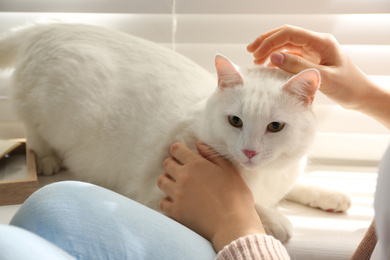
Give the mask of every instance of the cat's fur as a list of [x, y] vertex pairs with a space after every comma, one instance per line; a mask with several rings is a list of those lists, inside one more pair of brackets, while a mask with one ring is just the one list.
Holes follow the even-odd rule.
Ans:
[[[291, 236], [291, 224], [285, 217], [269, 208], [275, 205], [291, 191], [290, 199], [324, 209], [345, 210], [349, 207], [349, 199], [341, 194], [315, 190], [309, 187], [293, 186], [302, 169], [302, 158], [307, 151], [315, 133], [316, 119], [310, 107], [320, 82], [319, 73], [314, 70], [307, 70], [294, 77], [279, 70], [258, 66], [242, 72], [225, 57], [218, 55], [215, 61], [219, 80], [188, 59], [157, 44], [122, 33], [94, 26], [55, 23], [51, 24], [38, 24], [3, 36], [0, 41], [0, 68], [14, 67], [13, 82], [13, 97], [16, 111], [25, 125], [28, 145], [35, 151], [40, 173], [47, 175], [58, 171], [63, 164], [80, 178], [105, 186], [155, 209], [163, 195], [156, 185], [158, 176], [164, 172], [162, 164], [169, 155], [169, 147], [178, 140], [194, 150], [196, 139], [205, 142], [236, 165], [253, 193], [259, 213], [267, 231], [283, 241]], [[271, 122], [285, 123], [283, 130], [274, 133], [266, 129]], [[233, 127], [229, 122], [228, 116], [237, 116], [243, 121], [243, 127]], [[244, 150], [253, 151], [251, 156], [246, 155]]]

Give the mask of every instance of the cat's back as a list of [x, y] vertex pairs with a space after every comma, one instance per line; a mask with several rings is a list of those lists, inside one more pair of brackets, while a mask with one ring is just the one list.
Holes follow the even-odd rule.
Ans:
[[[101, 27], [83, 24], [51, 23], [47, 24], [38, 24], [20, 30], [19, 33], [23, 35], [21, 40], [18, 63], [16, 65], [17, 71], [24, 70], [26, 66], [36, 71], [42, 70], [42, 76], [48, 77], [50, 73], [61, 70], [74, 69], [64, 73], [72, 72], [75, 77], [78, 69], [80, 75], [89, 80], [94, 76], [103, 80], [120, 76], [124, 80], [132, 78], [134, 83], [150, 83], [150, 87], [155, 87], [157, 80], [168, 81], [167, 85], [178, 91], [184, 89], [191, 92], [193, 84], [204, 83], [206, 79], [210, 82], [216, 81], [209, 73], [189, 59], [161, 45], [131, 35]], [[202, 92], [202, 86], [199, 86], [196, 92]]]
[[111, 149], [126, 150], [124, 143], [131, 143], [134, 151], [141, 154], [140, 148], [158, 152], [161, 148], [161, 138], [168, 135], [183, 120], [187, 117], [187, 112], [196, 104], [209, 96], [216, 86], [217, 82], [211, 74], [185, 57], [158, 44], [120, 32], [89, 25], [52, 23], [54, 24], [40, 24], [20, 30], [19, 56], [15, 65], [13, 94], [14, 106], [17, 113], [26, 126], [39, 126], [39, 133], [56, 149], [65, 154], [80, 148], [81, 153], [90, 153], [96, 150], [91, 142], [107, 148], [107, 154], [112, 153]]
[[[49, 23], [51, 24], [39, 24], [22, 29], [18, 33], [24, 36], [20, 39], [19, 54], [14, 71], [14, 98], [17, 110], [22, 118], [49, 118], [54, 121], [61, 117], [61, 125], [69, 119], [68, 125], [82, 124], [88, 121], [113, 128], [118, 127], [114, 124], [126, 119], [144, 127], [146, 122], [150, 128], [160, 126], [160, 130], [164, 131], [163, 122], [182, 117], [186, 114], [186, 110], [209, 95], [214, 89], [216, 81], [212, 75], [196, 64], [185, 57], [158, 44], [120, 32], [96, 26], [79, 24]], [[154, 118], [161, 119], [155, 122]]]

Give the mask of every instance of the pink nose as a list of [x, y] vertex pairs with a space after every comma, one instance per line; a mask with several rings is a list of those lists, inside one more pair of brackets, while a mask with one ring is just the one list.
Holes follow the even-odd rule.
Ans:
[[248, 150], [244, 149], [246, 150], [243, 150], [243, 151], [249, 159], [250, 159], [258, 153], [259, 152]]

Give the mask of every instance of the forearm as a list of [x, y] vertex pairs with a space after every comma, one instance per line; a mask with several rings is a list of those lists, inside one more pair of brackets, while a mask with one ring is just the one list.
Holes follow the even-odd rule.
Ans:
[[256, 213], [255, 221], [253, 217], [245, 218], [246, 217], [233, 218], [229, 225], [222, 225], [226, 228], [221, 229], [211, 238], [211, 242], [212, 242], [216, 251], [217, 252], [221, 251], [225, 246], [242, 237], [253, 235], [264, 235], [266, 234], [261, 222]]
[[362, 97], [365, 101], [361, 107], [356, 110], [361, 112], [371, 117], [379, 122], [389, 129], [390, 129], [390, 90], [385, 88], [380, 87], [371, 82], [368, 82], [369, 87], [370, 91], [368, 92], [366, 97]]

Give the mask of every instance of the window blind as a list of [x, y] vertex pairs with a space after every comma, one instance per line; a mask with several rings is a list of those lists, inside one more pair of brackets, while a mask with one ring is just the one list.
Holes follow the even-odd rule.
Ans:
[[[151, 40], [174, 49], [198, 63], [214, 74], [214, 57], [216, 53], [224, 54], [239, 66], [251, 66], [252, 58], [245, 46], [261, 34], [284, 24], [289, 24], [320, 32], [332, 33], [350, 57], [374, 82], [384, 87], [390, 87], [390, 0], [344, 0], [334, 1], [304, 0], [290, 1], [276, 0], [270, 1], [248, 0], [239, 1], [225, 0], [201, 0], [195, 1], [173, 0], [70, 0], [66, 1], [56, 0], [0, 0], [0, 33], [7, 31], [11, 28], [47, 18], [94, 24], [119, 30]], [[390, 141], [389, 131], [378, 123], [364, 115], [343, 109], [320, 93], [315, 98], [314, 106], [319, 122], [318, 135], [309, 155], [315, 158], [377, 162]], [[10, 91], [10, 70], [0, 73], [0, 138], [8, 138], [23, 137], [23, 128], [12, 110], [9, 97]]]

